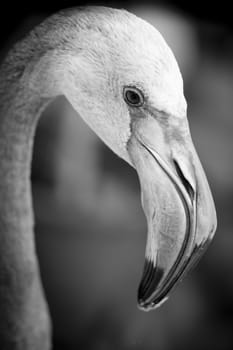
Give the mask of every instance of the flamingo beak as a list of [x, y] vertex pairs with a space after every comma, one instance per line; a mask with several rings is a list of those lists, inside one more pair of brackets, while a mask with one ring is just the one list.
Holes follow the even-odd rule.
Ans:
[[128, 152], [131, 160], [138, 174], [140, 180], [142, 204], [147, 221], [148, 230], [145, 263], [142, 278], [138, 292], [138, 302], [140, 309], [149, 310], [156, 308], [167, 299], [169, 293], [183, 277], [186, 272], [197, 262], [212, 240], [216, 227], [216, 215], [214, 203], [208, 183], [190, 136], [186, 117], [184, 127], [170, 126], [161, 123], [158, 118], [151, 116], [147, 118], [138, 118], [132, 124], [132, 134], [128, 144]]

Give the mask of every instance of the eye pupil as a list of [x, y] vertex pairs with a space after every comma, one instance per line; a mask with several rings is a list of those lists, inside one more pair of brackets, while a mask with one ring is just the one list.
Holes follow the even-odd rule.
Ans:
[[127, 91], [126, 96], [128, 101], [133, 104], [138, 104], [140, 101], [140, 97], [136, 92], [132, 91]]
[[126, 88], [124, 92], [124, 97], [127, 104], [138, 107], [142, 105], [144, 101], [142, 93], [135, 88]]

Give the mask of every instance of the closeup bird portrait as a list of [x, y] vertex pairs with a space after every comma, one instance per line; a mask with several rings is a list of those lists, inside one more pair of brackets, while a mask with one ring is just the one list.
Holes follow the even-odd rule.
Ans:
[[[230, 349], [233, 342], [226, 340], [223, 347], [219, 345], [221, 337], [216, 331], [216, 341], [210, 342], [208, 334], [213, 330], [223, 307], [220, 301], [216, 308], [207, 291], [224, 283], [224, 261], [216, 270], [216, 261], [220, 264], [222, 251], [215, 260], [214, 236], [217, 228], [217, 214], [221, 214], [216, 176], [220, 154], [214, 151], [220, 141], [215, 139], [214, 129], [221, 136], [208, 94], [215, 91], [207, 75], [222, 61], [211, 58], [210, 50], [203, 51], [204, 61], [199, 59], [198, 36], [194, 21], [165, 6], [131, 4], [124, 6], [108, 3], [73, 6], [45, 13], [33, 11], [2, 46], [0, 72], [0, 350], [123, 349], [167, 350], [184, 349]], [[190, 343], [194, 333], [198, 332], [201, 324], [206, 336]], [[213, 316], [207, 331], [204, 326], [208, 321], [208, 312]], [[204, 286], [216, 273], [215, 283]], [[204, 33], [206, 26], [196, 25]], [[232, 321], [229, 311], [228, 324]], [[229, 328], [224, 327], [222, 334]]]

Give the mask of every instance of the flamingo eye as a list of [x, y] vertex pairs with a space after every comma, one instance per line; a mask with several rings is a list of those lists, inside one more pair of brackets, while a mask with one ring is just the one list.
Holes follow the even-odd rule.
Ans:
[[125, 87], [124, 90], [123, 94], [125, 102], [129, 105], [135, 107], [140, 107], [143, 105], [144, 101], [144, 97], [142, 92], [138, 89], [134, 87]]

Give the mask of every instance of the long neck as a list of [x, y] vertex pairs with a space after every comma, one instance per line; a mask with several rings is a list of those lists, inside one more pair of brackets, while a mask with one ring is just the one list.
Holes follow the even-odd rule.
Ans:
[[[34, 244], [33, 223], [33, 214], [30, 184], [30, 172], [34, 135], [38, 119], [42, 111], [47, 105], [58, 93], [58, 84], [54, 67], [58, 62], [52, 61], [53, 53], [48, 53], [52, 46], [51, 40], [46, 39], [36, 42], [39, 51], [35, 51], [35, 38], [26, 41], [11, 51], [0, 72], [0, 204], [0, 348], [16, 350], [46, 350], [50, 348], [50, 324], [46, 302], [42, 290]], [[46, 78], [49, 83], [46, 91], [38, 87], [46, 83]], [[55, 51], [59, 43], [55, 42]], [[55, 90], [52, 94], [51, 87]]]
[[47, 308], [44, 299], [41, 287], [34, 245], [33, 226], [33, 218], [30, 185], [30, 168], [34, 128], [35, 125], [29, 125], [20, 122], [22, 115], [18, 115], [22, 112], [24, 118], [32, 117], [31, 113], [36, 107], [36, 103], [28, 108], [13, 111], [12, 108], [4, 111], [4, 117], [0, 121], [0, 312], [1, 316], [0, 339], [0, 348], [18, 349], [21, 345], [14, 345], [22, 341], [25, 345], [25, 349], [33, 348], [38, 341], [47, 347], [49, 342], [47, 331], [49, 326], [48, 321]]

